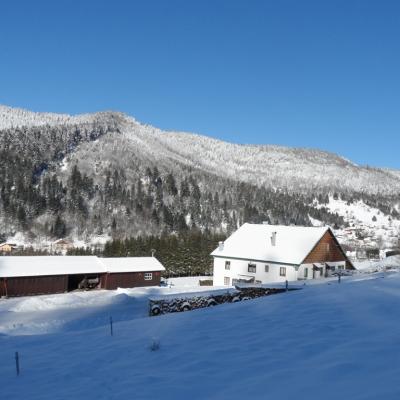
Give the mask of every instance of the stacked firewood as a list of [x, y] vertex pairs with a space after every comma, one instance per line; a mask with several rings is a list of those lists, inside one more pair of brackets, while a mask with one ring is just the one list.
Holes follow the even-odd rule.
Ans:
[[238, 286], [233, 290], [228, 290], [221, 293], [221, 291], [216, 291], [213, 293], [208, 292], [204, 294], [194, 293], [188, 293], [182, 296], [177, 295], [172, 297], [170, 296], [165, 296], [164, 298], [150, 299], [149, 308], [149, 315], [152, 316], [176, 312], [181, 312], [188, 311], [200, 308], [210, 307], [225, 303], [229, 303], [252, 299], [275, 294], [285, 292], [286, 288], [269, 288], [253, 286], [242, 287]]

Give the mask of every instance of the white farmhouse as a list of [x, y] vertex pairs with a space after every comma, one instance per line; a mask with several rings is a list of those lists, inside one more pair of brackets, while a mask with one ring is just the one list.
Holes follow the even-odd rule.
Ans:
[[314, 279], [318, 279], [329, 275], [332, 271], [342, 269], [355, 269], [329, 227], [282, 226], [263, 224], [253, 224], [245, 223], [224, 242], [220, 242], [218, 248], [211, 253], [214, 258], [214, 272], [213, 285], [218, 286], [228, 286], [243, 282], [254, 283], [266, 283]]

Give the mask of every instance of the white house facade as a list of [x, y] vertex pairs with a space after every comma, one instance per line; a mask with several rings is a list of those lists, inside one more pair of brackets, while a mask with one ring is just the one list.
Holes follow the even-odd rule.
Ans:
[[231, 286], [237, 283], [268, 283], [315, 279], [320, 279], [330, 275], [333, 271], [347, 268], [353, 269], [352, 264], [347, 258], [333, 234], [330, 228], [289, 226], [281, 226], [262, 224], [250, 224], [246, 223], [228, 238], [224, 243], [220, 242], [219, 247], [210, 254], [214, 257], [214, 270], [213, 285], [218, 286]]

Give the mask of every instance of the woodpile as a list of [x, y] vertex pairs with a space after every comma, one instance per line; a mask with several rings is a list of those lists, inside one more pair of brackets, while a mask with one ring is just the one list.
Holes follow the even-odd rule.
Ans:
[[202, 286], [213, 286], [213, 280], [211, 279], [206, 279], [204, 280], [199, 280], [199, 285]]
[[[222, 292], [217, 290], [213, 293], [208, 292], [204, 294], [198, 293], [186, 293], [181, 296], [177, 295], [172, 297], [170, 296], [165, 296], [164, 298], [150, 299], [149, 306], [149, 315], [152, 316], [176, 312], [183, 312], [201, 308], [210, 307], [225, 303], [230, 303], [248, 300], [260, 297], [286, 292], [286, 288], [268, 288], [257, 286], [236, 286], [234, 290], [233, 289]], [[291, 288], [290, 290], [296, 290], [298, 289]]]

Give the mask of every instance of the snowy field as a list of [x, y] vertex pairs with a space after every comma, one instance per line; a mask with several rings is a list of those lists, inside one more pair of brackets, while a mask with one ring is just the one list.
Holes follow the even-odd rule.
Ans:
[[[343, 279], [341, 285], [333, 281], [305, 286], [303, 290], [210, 308], [149, 318], [139, 304], [144, 305], [150, 292], [159, 294], [163, 291], [191, 291], [194, 287], [187, 280], [169, 288], [135, 289], [111, 292], [99, 292], [0, 300], [0, 313], [2, 361], [0, 367], [1, 398], [24, 399], [189, 399], [375, 399], [396, 400], [400, 398], [400, 318], [400, 273], [378, 273]], [[19, 351], [21, 362], [21, 376], [15, 376], [14, 352]], [[114, 336], [110, 336], [107, 320], [112, 312], [115, 321]], [[26, 327], [14, 328], [10, 325], [14, 319]], [[154, 341], [160, 344], [159, 350], [149, 350]]]
[[217, 288], [213, 287], [199, 286], [199, 279], [211, 279], [209, 277], [168, 278], [169, 287], [149, 287], [128, 289], [106, 290], [83, 292], [78, 291], [71, 293], [25, 297], [20, 298], [0, 299], [0, 334], [15, 335], [25, 335], [64, 332], [92, 328], [109, 324], [110, 316], [116, 322], [146, 317], [148, 313], [148, 298], [153, 296], [166, 295], [185, 292], [191, 292], [208, 291]]

